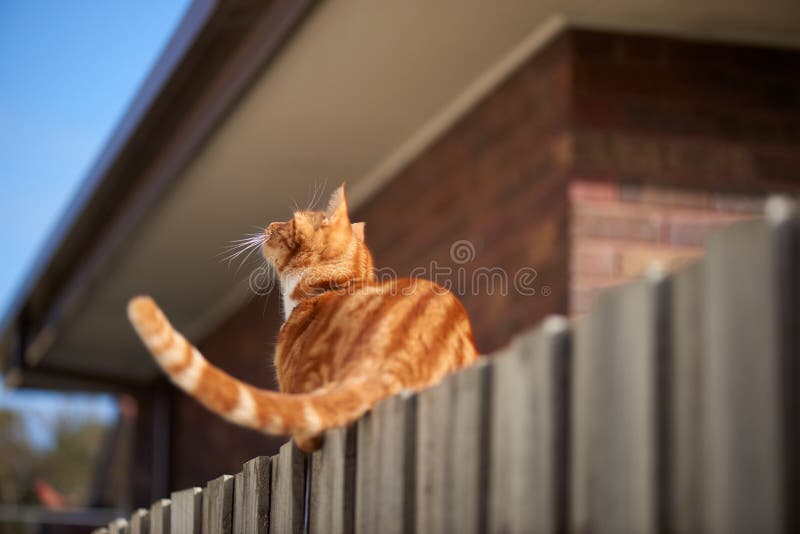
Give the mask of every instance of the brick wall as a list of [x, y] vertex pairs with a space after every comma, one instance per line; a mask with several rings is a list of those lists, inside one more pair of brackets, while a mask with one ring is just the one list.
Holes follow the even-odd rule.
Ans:
[[797, 51], [702, 43], [663, 38], [579, 31], [572, 33], [573, 73], [572, 101], [574, 156], [573, 175], [578, 179], [661, 185], [667, 187], [749, 194], [777, 191], [800, 192], [797, 170], [800, 160], [800, 55]]
[[[693, 214], [685, 224], [676, 211], [668, 227], [652, 222], [633, 206], [629, 220], [617, 221], [616, 210], [634, 193], [652, 199], [652, 191], [619, 187], [573, 190], [573, 195], [608, 195], [604, 201], [581, 207], [571, 230], [569, 185], [572, 181], [659, 186], [681, 191], [694, 190], [757, 195], [772, 190], [799, 192], [800, 144], [800, 53], [696, 43], [665, 39], [573, 31], [563, 34], [521, 68], [355, 213], [353, 218], [366, 221], [367, 242], [373, 250], [377, 264], [405, 275], [432, 262], [455, 270], [446, 280], [455, 285], [472, 319], [479, 348], [485, 353], [504, 345], [516, 332], [535, 324], [549, 313], [568, 313], [570, 295], [570, 235], [627, 228], [642, 241], [621, 252], [608, 253], [600, 238], [575, 252], [574, 270], [598, 269], [591, 276], [614, 278], [638, 271], [654, 253], [672, 261], [675, 251], [661, 248], [663, 235], [670, 235], [676, 250], [697, 253], [698, 228], [715, 225], [686, 205], [681, 211]], [[175, 401], [173, 488], [186, 487], [235, 470], [251, 455], [273, 453], [276, 441], [226, 424], [180, 394]], [[257, 300], [243, 308], [200, 345], [216, 364], [255, 384], [269, 385], [271, 348], [280, 324], [275, 296], [266, 308]], [[511, 276], [529, 267], [536, 270], [532, 296], [511, 290], [505, 295], [458, 286], [459, 267], [468, 279], [480, 267], [499, 267]], [[474, 249], [474, 258], [464, 264], [453, 261], [450, 251], [453, 242], [467, 240]]]
[[654, 262], [668, 270], [672, 270], [702, 255], [704, 242], [708, 234], [736, 222], [756, 217], [762, 212], [763, 197], [734, 195], [695, 191], [672, 190], [648, 186], [635, 186], [609, 183], [574, 181], [569, 186], [570, 210], [570, 315], [588, 312], [594, 297], [598, 291], [640, 277]]
[[[477, 346], [484, 354], [503, 346], [512, 335], [551, 313], [564, 313], [567, 308], [567, 195], [567, 175], [570, 163], [569, 115], [571, 75], [569, 41], [563, 37], [531, 61], [408, 167], [355, 214], [355, 219], [366, 221], [366, 236], [378, 266], [391, 267], [403, 277], [432, 260], [455, 269], [454, 275], [436, 281], [453, 284], [472, 320]], [[509, 294], [489, 294], [474, 287], [457, 287], [457, 269], [463, 267], [468, 281], [478, 267], [501, 268], [509, 277]], [[513, 277], [524, 268], [535, 268], [534, 296], [512, 290]], [[449, 255], [452, 244], [463, 239], [474, 245], [475, 260], [457, 265]]]

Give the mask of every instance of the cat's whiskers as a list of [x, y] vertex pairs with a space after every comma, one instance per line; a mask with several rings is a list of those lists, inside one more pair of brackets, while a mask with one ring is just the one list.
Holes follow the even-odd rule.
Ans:
[[238, 243], [233, 244], [227, 247], [217, 255], [219, 256], [234, 253], [242, 249], [246, 248], [250, 246], [254, 243], [259, 242], [254, 238], [249, 239], [249, 240]]
[[327, 184], [327, 179], [324, 179], [321, 185], [318, 181], [315, 185], [314, 193], [310, 202], [307, 208], [307, 211], [314, 211], [318, 202], [322, 200], [323, 196], [322, 194], [326, 188]]
[[248, 234], [243, 238], [232, 241], [230, 245], [223, 250], [219, 255], [223, 255], [227, 254], [221, 261], [226, 262], [230, 265], [233, 261], [243, 255], [245, 255], [243, 260], [237, 269], [237, 272], [252, 254], [254, 252], [262, 246], [265, 239], [264, 230], [259, 228], [260, 231]]
[[229, 265], [237, 258], [245, 254], [251, 253], [260, 247], [261, 243], [257, 242], [253, 242], [246, 245], [232, 253], [221, 261], [227, 261]]
[[263, 232], [247, 234], [244, 238], [233, 240], [229, 243], [219, 255], [221, 255], [243, 246], [250, 244], [255, 241], [259, 240], [263, 240], [264, 236], [263, 237]]
[[235, 244], [228, 247], [219, 255], [230, 253], [250, 246], [255, 243], [260, 243], [259, 239], [254, 238], [250, 239], [250, 240]]
[[248, 253], [240, 263], [235, 272], [237, 275], [241, 268], [255, 251], [260, 249], [261, 242], [260, 244], [260, 242], [255, 244], [258, 246], [252, 246], [249, 253]]
[[259, 239], [259, 236], [254, 234], [253, 235], [240, 239], [231, 241], [231, 245], [228, 248], [234, 247], [242, 243], [247, 243], [251, 242], [255, 239]]
[[312, 211], [317, 201], [317, 199], [319, 192], [319, 183], [315, 184], [314, 191], [311, 199], [306, 208], [306, 211]]

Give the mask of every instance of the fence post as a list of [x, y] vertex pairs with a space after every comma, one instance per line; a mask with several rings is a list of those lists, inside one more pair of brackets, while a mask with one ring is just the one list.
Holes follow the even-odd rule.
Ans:
[[378, 531], [377, 517], [377, 506], [378, 463], [379, 427], [373, 410], [360, 418], [357, 423], [356, 489], [355, 516], [355, 529], [358, 534], [367, 534]]
[[170, 514], [171, 530], [173, 534], [201, 534], [202, 512], [202, 489], [196, 487], [171, 493], [171, 500], [172, 504]]
[[110, 522], [108, 526], [108, 534], [128, 534], [129, 530], [129, 525], [127, 520], [120, 518]]
[[449, 379], [418, 394], [417, 437], [416, 512], [416, 532], [445, 532], [445, 525], [446, 460], [448, 456], [449, 436], [451, 432], [450, 421], [450, 411], [452, 388]]
[[132, 513], [130, 521], [130, 534], [149, 534], [150, 521], [149, 512], [145, 509], [138, 509]]
[[480, 532], [485, 530], [488, 492], [488, 452], [490, 367], [486, 361], [481, 361], [471, 368], [460, 371], [433, 388], [422, 392], [418, 395], [417, 432], [416, 449], [417, 453], [416, 484], [415, 494], [417, 511], [416, 531], [421, 532]]
[[550, 317], [537, 331], [519, 336], [503, 354], [493, 357], [492, 415], [489, 514], [489, 532], [525, 533], [530, 532], [567, 532], [567, 462], [568, 440], [570, 336], [567, 319], [560, 317]]
[[597, 296], [592, 313], [576, 323], [573, 371], [571, 439], [570, 530], [604, 533], [633, 532], [645, 534], [656, 531], [663, 504], [660, 476], [663, 445], [660, 427], [657, 423], [665, 389], [657, 376], [667, 356], [664, 327], [666, 293], [662, 274], [656, 272], [644, 279], [618, 287]]
[[244, 516], [244, 489], [243, 472], [240, 472], [234, 475], [233, 505], [232, 524], [232, 532], [235, 534], [243, 532]]
[[378, 525], [380, 532], [389, 534], [409, 532], [413, 530], [414, 522], [415, 435], [416, 427], [416, 396], [406, 397], [399, 395], [384, 400], [377, 406], [375, 413], [380, 427], [378, 472], [379, 476], [377, 489], [378, 503]]
[[171, 503], [169, 499], [161, 499], [152, 504], [149, 515], [150, 519], [150, 534], [170, 534], [170, 520], [171, 512], [170, 514]]
[[267, 532], [269, 523], [270, 503], [270, 456], [259, 456], [243, 464], [243, 471], [235, 476], [234, 487], [234, 513], [233, 530], [234, 534], [261, 534]]
[[203, 534], [230, 534], [232, 530], [233, 514], [232, 508], [233, 500], [234, 478], [229, 475], [222, 475], [222, 476], [208, 482], [203, 494], [203, 513], [202, 530]]
[[355, 474], [356, 452], [356, 426], [332, 429], [326, 433], [323, 447], [311, 456], [311, 483], [309, 505], [309, 530], [311, 534], [341, 534], [353, 532], [355, 516]]
[[671, 358], [669, 408], [670, 439], [668, 444], [669, 464], [668, 485], [669, 501], [669, 531], [681, 533], [701, 532], [702, 528], [699, 522], [702, 505], [701, 485], [704, 467], [700, 454], [700, 440], [705, 418], [701, 408], [701, 383], [703, 372], [702, 334], [703, 330], [703, 264], [699, 262], [684, 267], [670, 279], [670, 310], [671, 322], [670, 335]]
[[451, 410], [453, 420], [450, 453], [448, 460], [445, 518], [445, 526], [450, 531], [466, 533], [476, 533], [485, 531], [488, 507], [488, 484], [489, 429], [491, 375], [492, 367], [483, 359], [470, 368], [462, 370], [447, 379], [454, 387]]
[[797, 445], [797, 334], [798, 219], [792, 217], [792, 208], [786, 200], [772, 199], [767, 204], [766, 220], [734, 225], [709, 239], [705, 273], [707, 306], [704, 314], [706, 370], [703, 376], [703, 407], [706, 417], [703, 427], [703, 458], [706, 469], [704, 492], [703, 529], [709, 532], [783, 532], [790, 525], [797, 527], [797, 513], [789, 488], [797, 489], [797, 451], [786, 448]]
[[282, 446], [278, 455], [271, 457], [271, 481], [270, 514], [269, 529], [270, 533], [293, 533], [302, 534], [304, 528], [305, 506], [306, 455], [295, 446], [293, 441], [289, 441]]
[[406, 397], [399, 395], [384, 400], [358, 422], [356, 490], [356, 532], [363, 533], [380, 532], [384, 533], [407, 532], [412, 531], [414, 526], [415, 431], [416, 396]]

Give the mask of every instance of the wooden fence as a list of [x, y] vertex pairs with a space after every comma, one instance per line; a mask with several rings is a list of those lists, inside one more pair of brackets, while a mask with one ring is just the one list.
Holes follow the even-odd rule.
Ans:
[[610, 290], [598, 298], [591, 313], [574, 321], [554, 317], [481, 364], [452, 376], [439, 386], [416, 395], [388, 398], [352, 427], [328, 431], [323, 448], [308, 458], [287, 442], [276, 456], [255, 458], [244, 465], [241, 473], [212, 480], [203, 488], [186, 489], [108, 526], [107, 531], [157, 534], [283, 532], [339, 533], [540, 532], [797, 532], [800, 527], [799, 476], [800, 383], [798, 305], [800, 301], [800, 227], [788, 201], [776, 199], [769, 202], [765, 219], [734, 226], [710, 239], [705, 259], [669, 276], [655, 269], [640, 281]]

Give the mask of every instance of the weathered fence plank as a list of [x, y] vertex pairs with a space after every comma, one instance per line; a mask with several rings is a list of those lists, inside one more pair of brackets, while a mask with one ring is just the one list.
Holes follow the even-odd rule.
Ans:
[[110, 522], [108, 526], [108, 530], [109, 534], [128, 534], [129, 530], [129, 526], [128, 521], [122, 518], [118, 518]]
[[203, 513], [202, 530], [203, 534], [230, 534], [232, 530], [233, 516], [233, 509], [232, 511], [233, 500], [234, 478], [229, 475], [224, 475], [208, 482], [203, 494]]
[[270, 457], [260, 456], [249, 461], [244, 464], [242, 473], [236, 475], [234, 485], [236, 513], [234, 513], [233, 530], [234, 534], [261, 534], [266, 533], [269, 525], [270, 503], [270, 486], [271, 468]]
[[326, 433], [323, 447], [311, 456], [311, 483], [309, 507], [309, 530], [311, 534], [340, 534], [353, 532], [355, 519], [355, 475], [356, 453], [356, 426], [334, 429]]
[[374, 412], [369, 412], [358, 421], [357, 426], [356, 488], [355, 519], [356, 533], [366, 534], [378, 531], [377, 512], [378, 504], [377, 493], [379, 476], [378, 467], [379, 456], [378, 452], [380, 429]]
[[702, 339], [703, 326], [703, 264], [698, 262], [685, 267], [668, 280], [670, 296], [670, 317], [669, 340], [671, 365], [668, 381], [670, 385], [668, 423], [671, 429], [668, 445], [668, 462], [669, 466], [666, 483], [668, 487], [669, 513], [665, 530], [678, 533], [701, 532], [700, 513], [702, 505], [700, 488], [703, 476], [703, 462], [699, 452], [704, 418], [701, 408], [701, 384], [703, 369]]
[[488, 507], [488, 457], [490, 400], [489, 395], [492, 368], [484, 360], [470, 368], [463, 370], [448, 378], [453, 384], [453, 394], [451, 407], [452, 421], [452, 434], [449, 438], [450, 450], [446, 459], [448, 465], [446, 481], [448, 487], [445, 493], [445, 527], [447, 531], [463, 533], [476, 533], [485, 531]]
[[171, 502], [167, 499], [161, 499], [152, 504], [149, 515], [150, 521], [150, 534], [170, 534]]
[[522, 533], [533, 532], [566, 532], [568, 423], [570, 340], [567, 320], [562, 317], [551, 317], [536, 331], [517, 338], [503, 355], [493, 357], [490, 480], [488, 532]]
[[571, 436], [573, 440], [571, 460], [571, 529], [575, 531], [604, 533], [634, 532], [645, 534], [656, 530], [662, 504], [659, 481], [660, 435], [656, 420], [662, 387], [657, 381], [659, 358], [667, 357], [660, 321], [663, 317], [663, 279], [649, 278], [615, 288], [596, 298], [592, 313], [576, 324], [573, 374]]
[[202, 526], [202, 505], [203, 501], [201, 488], [196, 487], [171, 493], [171, 504], [170, 518], [172, 534], [201, 534]]
[[149, 534], [150, 524], [149, 512], [145, 509], [137, 509], [132, 513], [130, 521], [130, 534]]
[[[707, 306], [704, 314], [706, 371], [703, 375], [704, 411], [707, 415], [703, 427], [703, 458], [706, 469], [704, 492], [703, 529], [708, 532], [783, 532], [792, 517], [786, 491], [796, 473], [796, 450], [788, 455], [786, 438], [796, 426], [786, 415], [787, 404], [797, 387], [797, 374], [788, 379], [783, 374], [792, 368], [797, 372], [796, 331], [791, 331], [790, 322], [798, 320], [784, 314], [797, 306], [798, 294], [790, 294], [792, 283], [783, 274], [797, 268], [797, 249], [791, 249], [798, 221], [790, 218], [788, 205], [775, 200], [768, 207], [766, 220], [736, 225], [709, 239], [705, 273]], [[795, 285], [798, 271], [794, 270]]]
[[282, 446], [278, 455], [272, 457], [271, 464], [271, 488], [269, 532], [275, 534], [292, 533], [301, 534], [304, 529], [305, 501], [306, 466], [306, 455], [296, 447], [293, 441], [289, 441]]
[[377, 492], [378, 504], [378, 524], [380, 531], [388, 534], [412, 532], [414, 527], [415, 507], [414, 491], [415, 485], [416, 395], [408, 396], [399, 395], [385, 400], [375, 410], [380, 425], [379, 454], [379, 480]]
[[244, 516], [244, 491], [243, 472], [240, 472], [234, 475], [233, 509], [232, 524], [232, 530], [235, 534], [243, 532]]
[[452, 384], [449, 380], [419, 393], [417, 401], [417, 432], [416, 515], [416, 532], [445, 532], [445, 493], [447, 489], [446, 477], [449, 440], [447, 439], [451, 431], [450, 409], [453, 392]]
[[358, 433], [358, 463], [357, 467], [356, 532], [380, 532], [391, 533], [412, 531], [414, 527], [415, 429], [416, 397], [396, 396], [383, 401], [366, 417], [359, 422]]
[[769, 202], [767, 208], [767, 217], [775, 229], [777, 257], [777, 288], [781, 288], [780, 293], [780, 326], [782, 379], [784, 439], [783, 458], [785, 475], [782, 504], [785, 514], [785, 528], [787, 532], [800, 532], [800, 507], [797, 500], [800, 495], [800, 445], [800, 206], [797, 201], [788, 206], [786, 199], [781, 198]]

